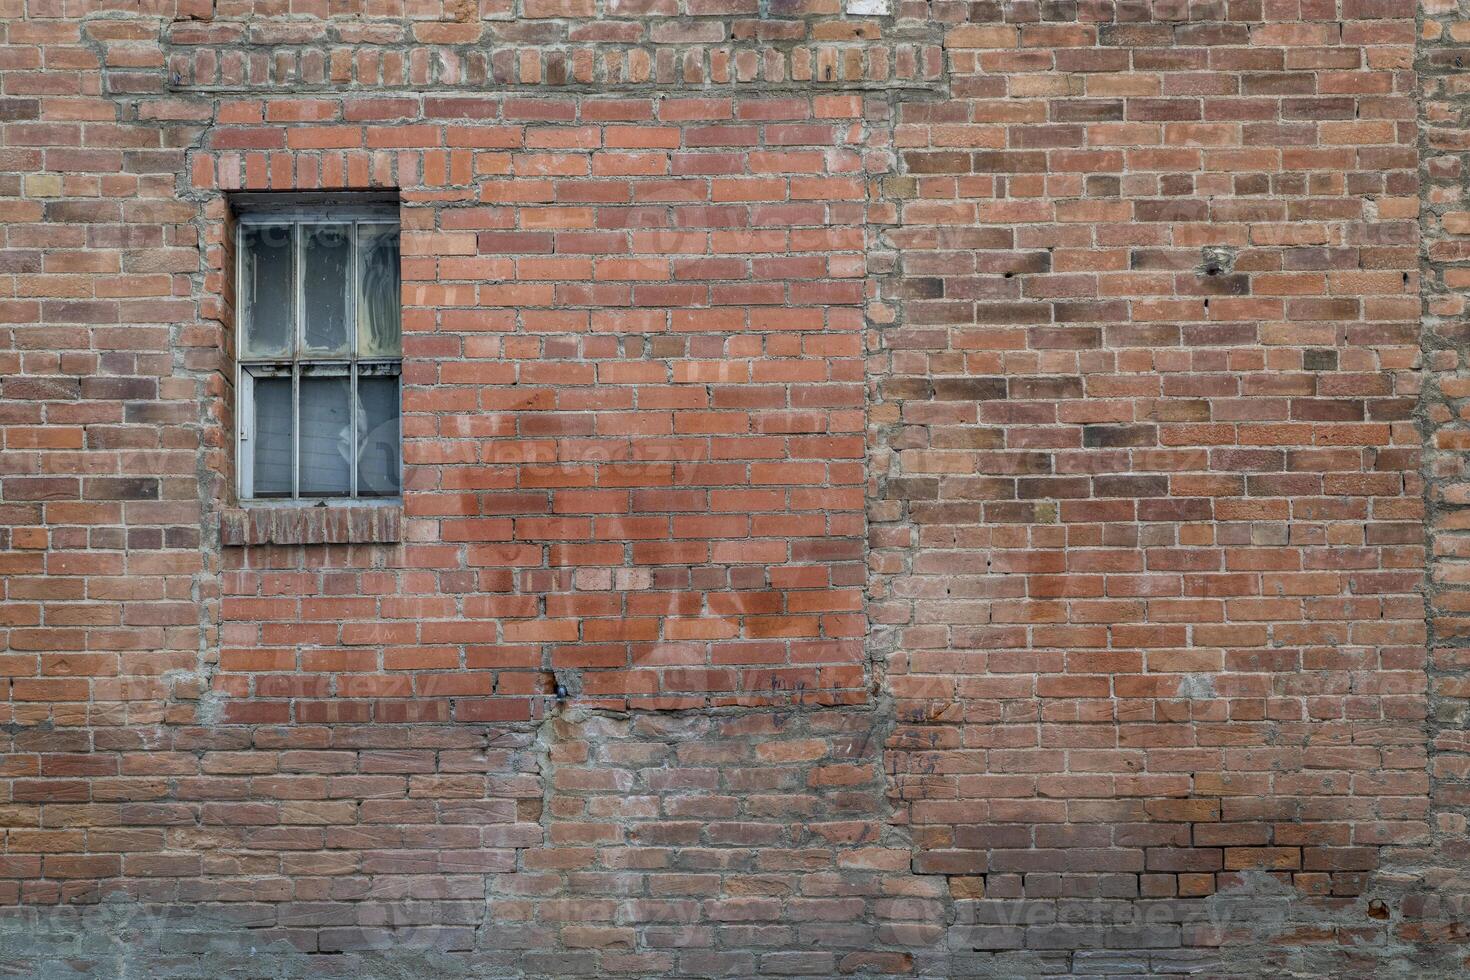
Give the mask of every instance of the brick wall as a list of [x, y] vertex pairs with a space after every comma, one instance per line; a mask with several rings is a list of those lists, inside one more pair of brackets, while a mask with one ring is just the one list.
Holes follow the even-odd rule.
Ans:
[[1110, 19], [1061, 9], [976, 16], [947, 30], [952, 99], [900, 106], [894, 134], [908, 177], [893, 243], [903, 317], [884, 333], [875, 452], [883, 583], [874, 618], [897, 632], [888, 672], [901, 723], [895, 766], [925, 873], [983, 876], [989, 895], [1209, 895], [1234, 871], [1261, 867], [1311, 893], [1358, 895], [1382, 845], [1415, 843], [1425, 837], [1423, 538], [1416, 428], [1418, 279], [1411, 8], [1400, 5], [1120, 5]]
[[818, 702], [862, 699], [862, 485], [863, 103], [859, 96], [642, 97], [612, 99], [422, 97], [221, 101], [218, 111], [235, 125], [211, 130], [190, 168], [196, 187], [303, 190], [344, 185], [357, 167], [371, 184], [397, 186], [403, 199], [405, 512], [400, 547], [343, 549], [337, 560], [298, 546], [229, 550], [225, 563], [221, 664], [214, 680], [228, 721], [523, 721], [538, 716], [557, 683], [588, 705], [670, 708], [757, 701], [800, 690]]
[[[20, 973], [562, 977], [582, 976], [1456, 975], [1464, 955], [1465, 786], [1459, 553], [1464, 137], [1458, 11], [1396, 0], [581, 2], [59, 4], [0, 0], [0, 949]], [[266, 516], [233, 499], [231, 192], [395, 191], [403, 232], [405, 494], [400, 508]]]

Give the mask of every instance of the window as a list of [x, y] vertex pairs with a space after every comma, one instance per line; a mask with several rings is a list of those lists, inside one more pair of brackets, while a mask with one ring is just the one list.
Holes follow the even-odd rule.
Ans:
[[238, 331], [238, 488], [242, 499], [363, 498], [398, 496], [401, 487], [400, 380], [402, 366], [399, 230], [395, 208], [243, 210], [237, 217], [236, 236]]

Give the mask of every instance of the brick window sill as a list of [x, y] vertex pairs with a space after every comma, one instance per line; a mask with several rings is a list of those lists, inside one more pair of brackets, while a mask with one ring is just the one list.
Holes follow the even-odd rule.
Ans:
[[389, 543], [402, 541], [402, 504], [396, 501], [391, 503], [273, 504], [251, 504], [225, 510], [221, 518], [221, 542], [223, 546]]

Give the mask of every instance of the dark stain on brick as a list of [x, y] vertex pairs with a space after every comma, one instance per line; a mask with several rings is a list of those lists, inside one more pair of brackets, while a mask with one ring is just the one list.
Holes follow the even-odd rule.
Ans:
[[1082, 428], [1083, 446], [1091, 448], [1144, 447], [1157, 445], [1157, 429], [1151, 425], [1087, 425]]
[[1007, 397], [1007, 382], [1005, 378], [998, 377], [988, 378], [940, 378], [933, 379], [934, 398], [941, 401], [952, 400], [968, 400], [981, 401], [1001, 399]]
[[23, 98], [0, 98], [0, 121], [6, 122], [32, 120], [40, 118], [40, 103], [39, 99]]

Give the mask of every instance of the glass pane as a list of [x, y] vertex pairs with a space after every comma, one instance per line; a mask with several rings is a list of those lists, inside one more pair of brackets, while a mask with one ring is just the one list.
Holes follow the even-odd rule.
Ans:
[[292, 341], [292, 300], [293, 294], [292, 225], [243, 225], [240, 236], [242, 280], [239, 299], [244, 325], [244, 356], [290, 356]]
[[349, 336], [347, 330], [347, 294], [351, 273], [351, 225], [345, 224], [302, 225], [303, 271], [303, 332], [304, 348], [308, 353], [344, 355], [348, 353]]
[[358, 384], [359, 467], [358, 490], [360, 496], [391, 496], [399, 493], [400, 466], [399, 455], [399, 379], [395, 377], [360, 377]]
[[345, 495], [350, 492], [350, 461], [351, 433], [349, 412], [350, 382], [346, 376], [333, 377], [303, 377], [300, 382], [300, 408], [301, 438], [299, 463], [300, 467], [300, 495], [305, 496]]
[[397, 224], [359, 224], [359, 265], [361, 280], [358, 315], [359, 357], [398, 357], [401, 352], [401, 304], [399, 230]]
[[290, 496], [292, 491], [291, 468], [292, 464], [293, 424], [291, 397], [292, 384], [290, 378], [263, 378], [254, 381], [255, 424], [253, 454], [254, 475], [252, 493], [256, 497]]

